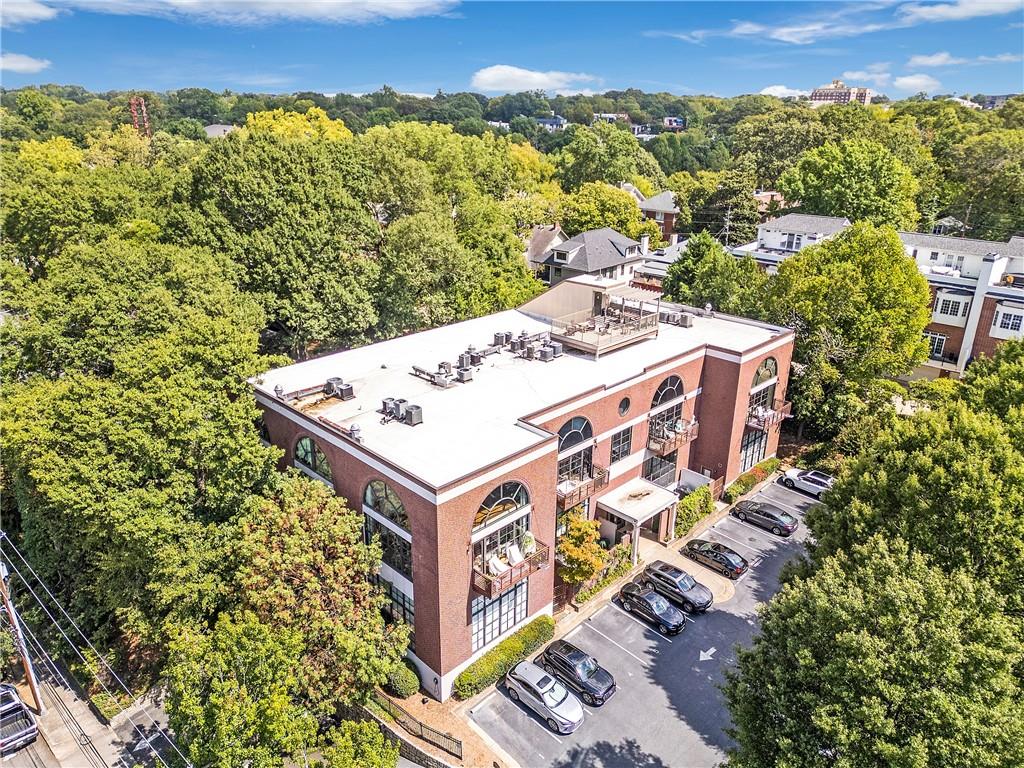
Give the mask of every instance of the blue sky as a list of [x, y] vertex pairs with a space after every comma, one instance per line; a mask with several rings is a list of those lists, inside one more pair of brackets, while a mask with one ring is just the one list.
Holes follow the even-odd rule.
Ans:
[[808, 90], [837, 76], [899, 98], [916, 92], [1024, 92], [1024, 0], [933, 0], [858, 2], [460, 2], [453, 0], [13, 0], [2, 0], [1, 78], [5, 87], [51, 82], [79, 84], [93, 90], [140, 88], [162, 90], [191, 86], [261, 92], [369, 92], [386, 83], [407, 93], [473, 90], [491, 95], [530, 88], [569, 93], [635, 87], [647, 91], [730, 95], [768, 91], [782, 95]]

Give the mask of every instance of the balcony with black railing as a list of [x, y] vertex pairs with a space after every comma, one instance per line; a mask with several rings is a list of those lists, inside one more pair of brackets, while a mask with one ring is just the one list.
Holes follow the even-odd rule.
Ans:
[[559, 481], [556, 492], [558, 510], [562, 511], [576, 506], [602, 488], [608, 485], [610, 477], [607, 469], [595, 464], [590, 467], [590, 472], [580, 477], [563, 478]]
[[751, 429], [765, 431], [780, 423], [791, 414], [792, 403], [777, 397], [769, 407], [765, 405], [752, 405], [748, 410], [746, 426]]
[[[548, 567], [550, 547], [536, 539], [533, 551], [519, 560], [510, 556], [511, 550], [501, 557], [493, 556], [485, 563], [477, 561], [474, 565], [472, 582], [474, 590], [488, 598], [495, 598], [536, 572]], [[520, 553], [516, 546], [516, 554]]]
[[652, 420], [649, 425], [648, 449], [659, 455], [665, 455], [691, 442], [697, 438], [699, 433], [699, 423], [695, 421], [672, 425], [658, 425]]

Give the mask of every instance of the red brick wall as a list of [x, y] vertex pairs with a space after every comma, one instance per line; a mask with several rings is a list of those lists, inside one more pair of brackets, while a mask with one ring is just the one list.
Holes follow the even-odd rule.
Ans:
[[1002, 340], [991, 337], [990, 334], [996, 310], [996, 299], [987, 296], [984, 300], [971, 353], [974, 358], [983, 355], [991, 357]]
[[[963, 353], [962, 348], [965, 330], [965, 328], [961, 327], [932, 322], [926, 326], [926, 330], [946, 336], [946, 341], [944, 347], [944, 353], [951, 353], [955, 352], [959, 354]], [[988, 321], [991, 323], [991, 316]]]

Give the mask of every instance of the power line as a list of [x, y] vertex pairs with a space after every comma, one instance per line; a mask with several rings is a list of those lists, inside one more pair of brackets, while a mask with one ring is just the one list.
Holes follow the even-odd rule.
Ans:
[[[97, 659], [134, 702], [134, 694], [106, 661], [77, 624], [54, 596], [45, 583], [38, 575], [27, 560], [4, 532], [0, 530], [0, 543], [7, 542], [22, 562], [60, 611], [65, 616], [95, 655]], [[92, 666], [49, 610], [20, 570], [12, 561], [8, 561], [27, 589], [78, 657], [87, 665]], [[141, 712], [161, 734], [188, 767], [192, 765], [160, 725], [144, 708]], [[148, 745], [161, 764], [168, 765], [159, 753], [131, 717], [127, 717], [139, 734]], [[117, 698], [102, 680], [100, 675], [96, 675], [96, 680], [107, 694], [116, 701]]]

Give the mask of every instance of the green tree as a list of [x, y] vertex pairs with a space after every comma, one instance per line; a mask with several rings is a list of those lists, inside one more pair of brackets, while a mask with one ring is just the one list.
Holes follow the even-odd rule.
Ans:
[[590, 127], [572, 126], [569, 130], [569, 141], [554, 159], [563, 188], [570, 192], [589, 182], [605, 182], [615, 185], [638, 175], [649, 177], [660, 189], [664, 184], [664, 177], [655, 161], [632, 134], [602, 121]]
[[837, 143], [830, 142], [801, 156], [795, 165], [779, 178], [779, 189], [787, 200], [799, 201], [801, 210], [814, 214], [847, 217], [854, 221], [868, 221], [877, 225], [887, 224], [901, 229], [912, 229], [917, 225], [919, 214], [915, 204], [918, 185], [908, 167], [877, 142], [859, 138]]
[[773, 188], [784, 171], [791, 167], [802, 153], [820, 146], [828, 139], [828, 129], [821, 122], [820, 114], [814, 110], [802, 107], [778, 110], [750, 116], [738, 123], [732, 135], [732, 147], [736, 155], [750, 154], [754, 161], [757, 184]]
[[[982, 356], [974, 360], [966, 370], [961, 383], [962, 398], [973, 408], [987, 412], [1000, 419], [1012, 429], [1020, 422], [1021, 411], [1024, 407], [1024, 340], [1012, 339], [1000, 344], [992, 357]], [[1018, 445], [1024, 450], [1024, 441]]]
[[677, 204], [681, 211], [686, 208], [692, 211], [692, 221], [683, 229], [690, 233], [706, 230], [729, 246], [754, 240], [760, 218], [756, 201], [753, 196], [756, 184], [753, 160], [744, 158], [729, 169], [720, 172], [698, 171], [695, 184], [689, 187], [689, 198]]
[[998, 130], [971, 137], [951, 151], [951, 174], [956, 190], [952, 205], [958, 218], [967, 224], [973, 237], [1005, 240], [1024, 228], [1024, 152], [1024, 128], [1011, 130]]
[[762, 610], [760, 633], [750, 649], [739, 651], [737, 670], [728, 675], [725, 691], [737, 744], [728, 758], [732, 768], [785, 766], [853, 768], [859, 766], [926, 766], [1010, 768], [1024, 761], [1024, 722], [1020, 686], [1012, 670], [1022, 657], [1022, 647], [993, 590], [963, 572], [940, 569], [899, 541], [876, 537], [824, 561], [816, 574], [788, 585]]
[[924, 359], [926, 351], [921, 334], [930, 317], [930, 295], [927, 283], [905, 251], [894, 229], [861, 223], [822, 243], [807, 248], [781, 263], [777, 275], [769, 282], [765, 303], [765, 319], [794, 328], [797, 335], [794, 359], [797, 364], [791, 385], [796, 415], [826, 434], [833, 434], [850, 414], [849, 405], [862, 400], [867, 387], [880, 378], [894, 378], [905, 374]]
[[239, 600], [268, 624], [283, 631], [300, 633], [303, 639], [302, 659], [294, 687], [316, 712], [327, 716], [334, 713], [339, 703], [350, 704], [362, 703], [374, 688], [384, 683], [391, 668], [400, 661], [407, 645], [408, 629], [403, 625], [386, 626], [381, 611], [387, 600], [368, 579], [378, 569], [381, 555], [378, 543], [364, 545], [362, 515], [354, 512], [323, 483], [295, 474], [279, 478], [268, 498], [260, 501], [240, 521], [241, 532], [237, 550], [237, 587]]
[[577, 191], [566, 195], [560, 208], [559, 217], [564, 231], [571, 237], [582, 232], [605, 227], [609, 227], [630, 237], [636, 235], [643, 220], [636, 197], [624, 190], [601, 182], [590, 182], [581, 186]]
[[315, 764], [315, 768], [393, 768], [397, 765], [399, 754], [398, 744], [385, 738], [377, 724], [372, 721], [362, 721], [358, 722], [346, 721], [328, 733], [324, 740], [326, 745], [322, 751], [322, 759]]
[[1024, 566], [1024, 455], [1013, 445], [1000, 421], [987, 414], [971, 412], [964, 404], [922, 413], [882, 431], [866, 451], [851, 463], [827, 499], [827, 507], [817, 507], [808, 514], [808, 524], [816, 535], [815, 558], [821, 559], [875, 535], [903, 537], [914, 550], [928, 555], [936, 565], [948, 570], [961, 569], [990, 582], [1007, 600], [1007, 610], [1020, 614], [1024, 607], [1018, 576]]
[[569, 584], [581, 585], [595, 577], [607, 561], [609, 552], [599, 545], [599, 523], [595, 520], [590, 520], [578, 511], [568, 513], [566, 520], [566, 531], [559, 539], [557, 544], [558, 572], [562, 580]]
[[285, 765], [284, 757], [297, 754], [314, 743], [318, 721], [295, 702], [301, 668], [299, 658], [303, 644], [301, 631], [270, 626], [248, 612], [235, 615], [223, 613], [209, 636], [185, 627], [170, 644], [166, 672], [169, 724], [193, 764], [223, 768], [250, 765], [254, 768], [274, 768]]

